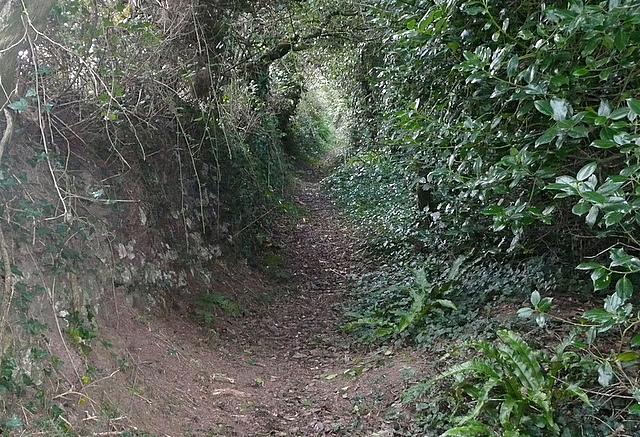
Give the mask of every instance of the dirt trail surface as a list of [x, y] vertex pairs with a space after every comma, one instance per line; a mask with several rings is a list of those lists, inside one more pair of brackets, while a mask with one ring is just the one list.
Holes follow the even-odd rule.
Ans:
[[[103, 429], [130, 432], [134, 427], [157, 436], [391, 436], [393, 419], [390, 415], [400, 393], [425, 367], [412, 352], [383, 349], [372, 351], [358, 350], [338, 330], [350, 276], [362, 270], [355, 252], [353, 235], [319, 187], [317, 174], [310, 172], [301, 176], [296, 193], [298, 203], [308, 212], [282, 227], [269, 244], [280, 249], [281, 265], [280, 280], [259, 280], [243, 266], [221, 266], [221, 286], [251, 294], [262, 305], [239, 317], [222, 317], [210, 328], [200, 326], [181, 311], [171, 311], [160, 317], [140, 313], [115, 294], [101, 328], [111, 359], [93, 365], [101, 368], [103, 377], [85, 388], [91, 401], [76, 410], [81, 421], [104, 420]], [[71, 393], [61, 399], [78, 404]], [[93, 404], [101, 406], [101, 415], [90, 409]]]

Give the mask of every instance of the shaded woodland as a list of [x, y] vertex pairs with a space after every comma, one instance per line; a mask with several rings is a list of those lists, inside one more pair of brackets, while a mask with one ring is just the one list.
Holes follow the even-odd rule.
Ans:
[[[117, 432], [121, 435], [154, 435], [115, 424], [79, 431], [57, 396], [74, 396], [75, 406], [101, 404], [83, 390], [99, 379], [91, 357], [110, 355], [98, 323], [112, 299], [152, 315], [181, 314], [194, 328], [224, 333], [224, 318], [236, 318], [235, 332], [260, 321], [280, 326], [265, 315], [273, 300], [291, 303], [291, 315], [311, 296], [317, 312], [300, 312], [322, 336], [332, 323], [344, 350], [405, 351], [437, 364], [422, 376], [411, 375], [388, 405], [396, 412], [365, 416], [352, 399], [351, 425], [288, 428], [283, 435], [383, 435], [366, 428], [367, 419], [393, 435], [538, 437], [543, 436], [631, 436], [640, 434], [640, 315], [636, 290], [640, 269], [640, 3], [633, 1], [372, 0], [367, 2], [324, 0], [58, 1], [0, 2], [0, 71], [4, 106], [0, 152], [0, 355], [1, 429], [15, 435]], [[336, 364], [340, 353], [328, 335], [310, 350], [291, 344], [292, 357], [312, 357], [319, 349], [325, 365]], [[316, 191], [318, 179], [349, 225], [335, 224], [331, 202]], [[307, 221], [328, 224], [325, 237], [306, 230]], [[339, 291], [340, 298], [314, 296], [318, 281], [323, 292]], [[297, 289], [283, 299], [268, 288]], [[253, 387], [264, 387], [263, 376], [255, 376]], [[284, 337], [297, 343], [294, 329]], [[322, 375], [329, 382], [339, 373]]]

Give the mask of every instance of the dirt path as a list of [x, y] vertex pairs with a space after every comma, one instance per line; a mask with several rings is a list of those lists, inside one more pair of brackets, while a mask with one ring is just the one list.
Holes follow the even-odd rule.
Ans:
[[113, 411], [102, 411], [95, 420], [104, 420], [109, 430], [130, 430], [132, 426], [158, 436], [391, 436], [393, 418], [389, 415], [400, 391], [425, 367], [412, 352], [394, 352], [390, 350], [364, 351], [355, 347], [340, 333], [339, 324], [350, 275], [358, 273], [362, 268], [354, 252], [355, 239], [318, 185], [316, 175], [309, 173], [299, 183], [296, 197], [309, 214], [283, 227], [272, 239], [281, 248], [282, 265], [286, 266], [288, 279], [272, 284], [249, 278], [240, 279], [242, 269], [228, 267], [230, 277], [246, 292], [267, 293], [268, 303], [253, 314], [223, 320], [210, 330], [195, 327], [192, 321], [173, 313], [161, 318], [142, 315], [122, 301], [114, 303], [114, 313], [103, 332], [107, 332], [111, 359], [99, 365], [108, 376], [89, 390], [96, 405], [113, 405]]

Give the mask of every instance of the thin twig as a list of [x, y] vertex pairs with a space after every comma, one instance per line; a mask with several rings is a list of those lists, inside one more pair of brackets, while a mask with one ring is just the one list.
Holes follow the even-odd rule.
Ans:
[[[4, 292], [0, 299], [0, 316], [2, 316], [0, 323], [0, 346], [3, 345], [3, 338], [5, 330], [4, 326], [8, 321], [8, 315], [13, 296], [13, 289], [11, 265], [8, 248], [3, 232], [1, 222], [0, 225], [0, 250], [4, 273]], [[13, 130], [13, 119], [9, 110], [5, 108], [4, 112], [6, 119], [6, 126], [0, 144], [0, 165], [4, 149], [12, 138]]]

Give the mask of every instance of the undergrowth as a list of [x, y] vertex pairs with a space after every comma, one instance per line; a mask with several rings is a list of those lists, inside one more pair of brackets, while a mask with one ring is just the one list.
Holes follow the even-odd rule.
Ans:
[[[424, 215], [412, 203], [411, 182], [403, 166], [384, 155], [368, 152], [362, 157], [349, 159], [344, 166], [324, 181], [325, 186], [349, 214], [355, 227], [367, 238], [362, 248], [372, 267], [358, 277], [353, 290], [353, 300], [344, 329], [363, 341], [376, 344], [390, 343], [414, 345], [430, 354], [446, 353], [444, 363], [454, 363], [471, 352], [476, 358], [443, 369], [439, 376], [411, 387], [401, 399], [414, 410], [411, 427], [402, 431], [414, 435], [540, 437], [548, 435], [572, 436], [576, 435], [595, 436], [605, 430], [637, 430], [638, 422], [612, 413], [625, 407], [624, 396], [608, 395], [596, 389], [598, 374], [610, 374], [611, 380], [622, 382], [631, 375], [626, 370], [617, 374], [606, 357], [585, 342], [579, 330], [561, 342], [553, 332], [566, 329], [548, 313], [554, 299], [541, 298], [540, 294], [580, 296], [585, 300], [593, 299], [591, 283], [575, 274], [571, 258], [550, 251], [537, 254], [506, 253], [470, 243], [467, 238], [445, 239], [437, 228], [424, 233]], [[637, 361], [635, 353], [624, 355], [621, 364], [627, 368]], [[536, 341], [526, 341], [516, 331], [527, 333]], [[537, 324], [531, 324], [523, 316], [536, 316]], [[524, 301], [533, 306], [517, 311]], [[576, 420], [586, 415], [588, 420]]]
[[[435, 230], [424, 229], [425, 214], [419, 211], [409, 171], [399, 162], [382, 153], [368, 152], [356, 158], [352, 158], [324, 181], [324, 185], [348, 213], [354, 226], [366, 237], [362, 249], [375, 267], [359, 276], [355, 284], [353, 305], [348, 314], [351, 320], [344, 328], [371, 342], [391, 341], [408, 342], [425, 348], [451, 341], [459, 341], [493, 331], [501, 324], [518, 323], [514, 309], [535, 290], [578, 290], [589, 291], [589, 283], [575, 279], [570, 263], [553, 254], [525, 257], [508, 256], [488, 250], [480, 250], [467, 239], [448, 239]], [[411, 328], [404, 326], [407, 316], [412, 319]], [[452, 303], [443, 306], [438, 302], [444, 298]]]

